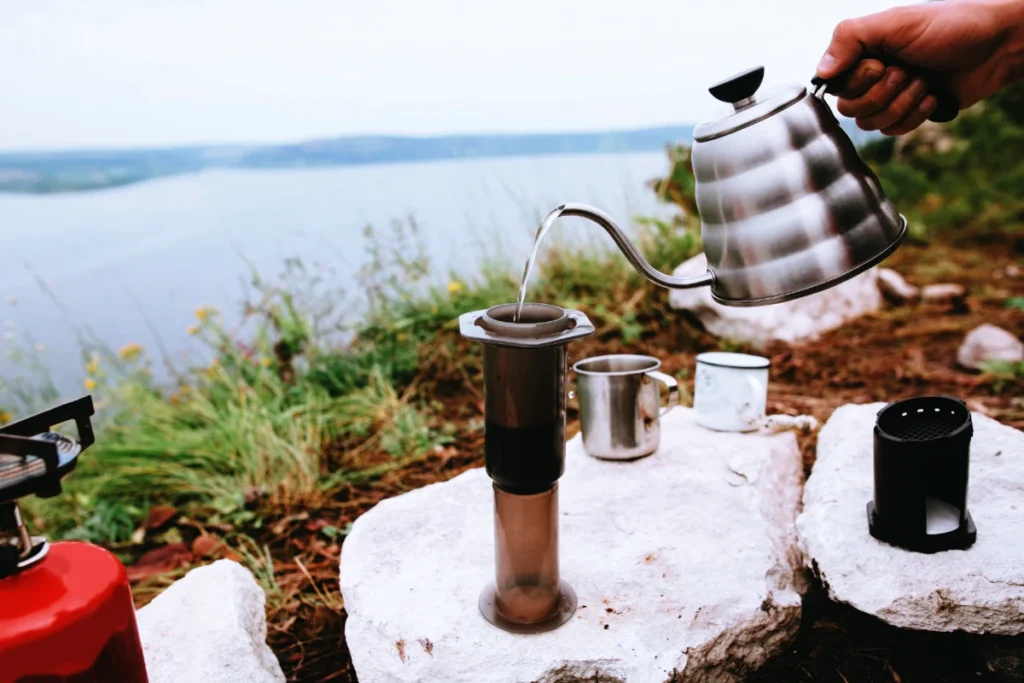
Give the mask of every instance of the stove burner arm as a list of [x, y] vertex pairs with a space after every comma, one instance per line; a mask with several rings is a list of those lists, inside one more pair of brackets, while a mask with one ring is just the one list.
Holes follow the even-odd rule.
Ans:
[[96, 413], [91, 396], [88, 395], [75, 400], [12, 423], [0, 427], [0, 435], [9, 435], [15, 437], [29, 437], [51, 430], [54, 426], [71, 420], [75, 421], [79, 436], [79, 444], [83, 450], [94, 443], [95, 439], [90, 417]]

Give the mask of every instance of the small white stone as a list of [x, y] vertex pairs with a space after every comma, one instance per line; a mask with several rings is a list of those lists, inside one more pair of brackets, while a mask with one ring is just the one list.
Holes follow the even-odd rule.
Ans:
[[981, 369], [984, 364], [992, 361], [1011, 362], [1024, 361], [1024, 343], [1009, 332], [996, 326], [986, 323], [975, 328], [968, 333], [957, 352], [957, 361], [961, 366], [972, 369]]
[[[669, 305], [676, 310], [687, 310], [694, 313], [707, 331], [716, 336], [762, 348], [774, 341], [782, 341], [790, 344], [818, 339], [823, 333], [839, 327], [863, 314], [878, 310], [882, 304], [875, 268], [827, 290], [798, 299], [769, 306], [749, 307], [725, 306], [714, 301], [709, 287], [671, 290], [669, 294]], [[672, 275], [679, 277], [699, 274], [707, 271], [706, 257], [702, 254], [690, 259], [676, 269]]]
[[877, 273], [878, 277], [878, 285], [883, 294], [891, 300], [897, 303], [902, 303], [916, 300], [920, 298], [921, 294], [920, 288], [910, 284], [895, 270], [888, 268], [879, 268]]
[[944, 283], [942, 284], [936, 284], [926, 285], [922, 288], [921, 293], [922, 300], [927, 303], [950, 303], [962, 299], [965, 295], [965, 288], [961, 285], [953, 283]]
[[974, 428], [969, 476], [968, 509], [977, 527], [977, 541], [968, 549], [926, 554], [903, 550], [877, 540], [869, 535], [866, 506], [873, 498], [873, 430], [876, 416], [886, 403], [838, 407], [819, 433], [816, 463], [806, 485], [797, 527], [808, 567], [818, 572], [831, 597], [901, 628], [935, 631], [957, 631], [1011, 635], [1024, 633], [1024, 504], [1021, 500], [1021, 483], [1024, 479], [1024, 434], [979, 414], [972, 414]]
[[150, 683], [284, 683], [285, 678], [277, 659], [266, 643], [265, 596], [249, 571], [234, 561], [221, 560], [191, 571], [138, 611], [137, 618]]
[[675, 672], [690, 683], [732, 683], [766, 662], [795, 636], [800, 622], [802, 581], [793, 525], [799, 500], [803, 466], [794, 434], [732, 434], [709, 432], [696, 425], [690, 408], [676, 408], [664, 418], [661, 447], [654, 455], [634, 462], [600, 461], [584, 454], [579, 436], [567, 443], [566, 473], [560, 481], [560, 553], [562, 578], [575, 588], [581, 606], [568, 623], [548, 633], [526, 636], [509, 634], [487, 623], [477, 609], [478, 594], [494, 575], [492, 483], [482, 468], [384, 501], [358, 519], [342, 550], [341, 585], [347, 611], [346, 640], [361, 683], [519, 683], [525, 681], [618, 680], [630, 683], [663, 683]]

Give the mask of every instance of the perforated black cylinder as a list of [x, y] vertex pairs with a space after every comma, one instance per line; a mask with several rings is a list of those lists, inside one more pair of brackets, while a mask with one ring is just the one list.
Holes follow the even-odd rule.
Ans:
[[970, 411], [962, 401], [951, 397], [925, 396], [894, 402], [879, 412], [874, 430], [874, 492], [873, 509], [869, 510], [869, 522], [872, 535], [895, 545], [928, 552], [970, 545], [974, 538], [967, 508], [970, 450], [973, 428]]

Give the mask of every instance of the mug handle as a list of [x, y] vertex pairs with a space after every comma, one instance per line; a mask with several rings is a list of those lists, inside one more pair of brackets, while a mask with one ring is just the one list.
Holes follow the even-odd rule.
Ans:
[[660, 419], [672, 409], [678, 405], [679, 399], [679, 393], [678, 382], [672, 377], [655, 369], [644, 374], [660, 382], [666, 386], [669, 392], [668, 400], [666, 407], [660, 409], [659, 413], [656, 419]]
[[[747, 382], [756, 397], [765, 391], [764, 383], [752, 376], [747, 376]], [[754, 426], [764, 419], [765, 415], [760, 415], [748, 421], [749, 426]]]

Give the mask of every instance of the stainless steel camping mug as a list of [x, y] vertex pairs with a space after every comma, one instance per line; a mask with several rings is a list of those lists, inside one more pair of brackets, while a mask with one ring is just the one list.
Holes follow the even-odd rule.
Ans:
[[[628, 460], [650, 455], [656, 451], [660, 442], [660, 418], [678, 404], [678, 385], [675, 379], [659, 371], [662, 362], [646, 355], [603, 355], [582, 360], [572, 366], [576, 376], [583, 445], [587, 453], [596, 458], [615, 460]], [[666, 407], [660, 407], [659, 382], [665, 385], [669, 392]]]

